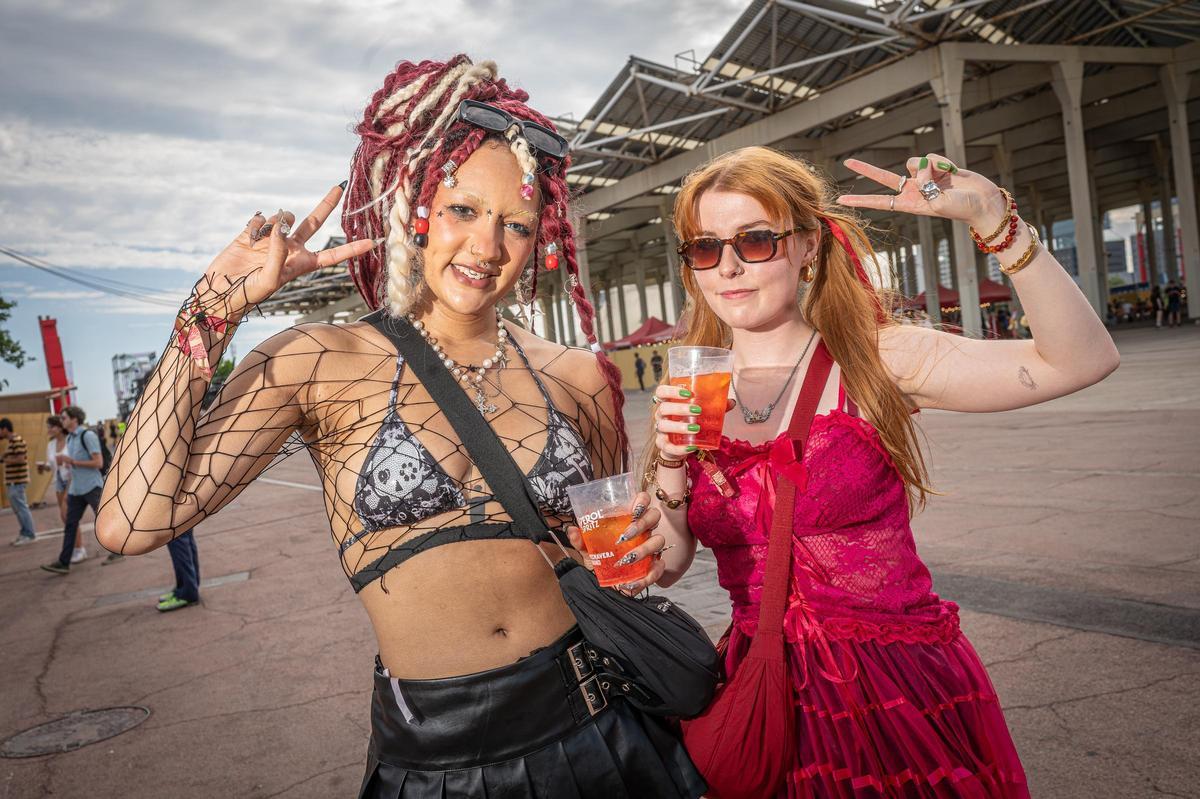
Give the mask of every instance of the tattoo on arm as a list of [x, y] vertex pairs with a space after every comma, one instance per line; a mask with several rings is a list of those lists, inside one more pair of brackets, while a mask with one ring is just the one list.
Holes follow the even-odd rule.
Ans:
[[1030, 390], [1037, 390], [1037, 385], [1029, 371], [1026, 367], [1023, 366], [1019, 368], [1018, 375], [1018, 379], [1023, 386]]

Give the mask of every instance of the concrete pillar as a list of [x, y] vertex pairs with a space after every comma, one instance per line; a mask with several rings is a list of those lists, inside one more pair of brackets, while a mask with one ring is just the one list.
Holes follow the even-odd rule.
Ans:
[[544, 318], [545, 337], [554, 342], [560, 341], [557, 316], [555, 305], [554, 289], [552, 281], [547, 277], [542, 280], [542, 290], [539, 294]]
[[1045, 228], [1046, 217], [1045, 215], [1040, 192], [1036, 185], [1030, 184], [1026, 189], [1025, 194], [1028, 198], [1029, 202], [1030, 214], [1027, 221], [1031, 222], [1039, 232], [1044, 241], [1047, 235]]
[[919, 242], [921, 250], [921, 260], [926, 296], [926, 311], [930, 319], [935, 325], [941, 323], [940, 306], [938, 300], [939, 273], [936, 243], [933, 236], [932, 221], [928, 216], [921, 215], [917, 217]]
[[625, 268], [623, 263], [618, 263], [615, 268], [616, 274], [616, 287], [621, 333], [617, 338], [622, 338], [628, 335], [631, 331], [629, 325], [626, 305], [625, 294], [624, 276]]
[[1179, 204], [1183, 278], [1192, 278], [1188, 299], [1187, 316], [1200, 319], [1200, 230], [1198, 226], [1195, 187], [1192, 165], [1187, 108], [1188, 91], [1191, 75], [1177, 63], [1161, 66], [1160, 75], [1167, 101], [1174, 183]]
[[681, 267], [677, 250], [679, 243], [674, 230], [672, 219], [672, 202], [665, 198], [659, 202], [660, 216], [664, 234], [668, 275], [670, 281], [673, 300], [676, 311], [674, 319], [665, 321], [678, 322], [685, 305], [685, 292], [683, 288], [681, 277]]
[[1103, 229], [1103, 211], [1095, 180], [1095, 160], [1093, 151], [1089, 151], [1089, 189], [1093, 210], [1095, 247], [1097, 254], [1097, 262], [1096, 266], [1098, 289], [1101, 301], [1107, 310], [1109, 300], [1107, 253], [1104, 246]]
[[[961, 106], [964, 64], [963, 60], [949, 55], [945, 48], [938, 47], [937, 74], [929, 81], [941, 109], [941, 125], [945, 155], [960, 168], [968, 167]], [[982, 322], [978, 299], [979, 294], [975, 259], [973, 255], [975, 247], [966, 224], [954, 224], [951, 228], [951, 244], [952, 262], [962, 305], [962, 324], [964, 335], [977, 338], [982, 334]]]
[[1172, 183], [1170, 173], [1170, 159], [1166, 150], [1161, 141], [1156, 138], [1151, 145], [1157, 174], [1160, 176], [1159, 187], [1160, 210], [1162, 219], [1164, 271], [1167, 281], [1178, 278], [1178, 266], [1174, 215]]
[[1083, 63], [1079, 61], [1063, 61], [1051, 65], [1051, 82], [1062, 108], [1064, 135], [1072, 211], [1075, 227], [1076, 256], [1081, 290], [1102, 320], [1106, 314], [1097, 279], [1097, 260], [1099, 255], [1096, 251], [1093, 211], [1089, 187], [1090, 168], [1085, 143], [1081, 104], [1083, 81]]
[[1045, 237], [1043, 240], [1048, 251], [1054, 254], [1056, 250], [1056, 244], [1054, 236], [1054, 225], [1057, 219], [1052, 213], [1045, 213]]
[[1143, 234], [1146, 268], [1145, 267], [1147, 281], [1153, 286], [1159, 284], [1159, 268], [1153, 211], [1153, 200], [1152, 189], [1149, 183], [1144, 182], [1138, 185], [1143, 219]]
[[657, 285], [660, 308], [661, 320], [665, 322], [668, 318], [667, 304], [666, 299], [665, 282], [670, 279], [668, 275], [656, 276], [655, 282]]
[[636, 327], [644, 323], [649, 316], [646, 287], [646, 275], [645, 262], [639, 258], [634, 265], [634, 274], [635, 278], [639, 310], [639, 318]]
[[612, 278], [606, 274], [605, 287], [606, 317], [608, 328], [608, 340], [614, 340], [621, 337], [618, 333], [614, 321], [614, 304], [616, 301], [614, 290], [614, 282]]

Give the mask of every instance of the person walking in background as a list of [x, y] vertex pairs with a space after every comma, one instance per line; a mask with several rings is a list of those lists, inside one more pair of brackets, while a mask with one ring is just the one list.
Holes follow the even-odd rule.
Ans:
[[1174, 280], [1170, 280], [1165, 292], [1166, 310], [1167, 322], [1169, 327], [1176, 327], [1181, 325], [1180, 316], [1182, 290], [1181, 286]]
[[36, 537], [33, 518], [28, 506], [27, 491], [29, 476], [27, 445], [23, 438], [15, 433], [13, 424], [9, 418], [1, 418], [0, 423], [0, 440], [7, 440], [8, 446], [4, 455], [4, 468], [5, 482], [8, 499], [20, 526], [18, 538], [11, 543], [16, 546], [33, 542]]
[[650, 361], [654, 376], [654, 380], [656, 384], [661, 382], [663, 374], [663, 357], [656, 351], [652, 351], [652, 353]]
[[166, 544], [170, 555], [175, 577], [175, 589], [159, 596], [156, 608], [159, 612], [169, 612], [183, 608], [198, 602], [200, 578], [198, 556], [193, 530], [189, 530]]
[[1156, 328], [1161, 328], [1163, 319], [1164, 307], [1164, 300], [1160, 285], [1155, 285], [1152, 289], [1150, 298], [1152, 310], [1154, 313]]
[[646, 367], [646, 363], [639, 353], [635, 353], [635, 363], [634, 361], [636, 375], [639, 385], [639, 391], [645, 391], [644, 378]]
[[[55, 471], [53, 482], [60, 519], [65, 527], [66, 519], [66, 505], [71, 469], [68, 464], [59, 463], [58, 454], [66, 454], [67, 434], [59, 416], [51, 415], [46, 418], [46, 428], [48, 438], [46, 460], [37, 464], [38, 472]], [[70, 562], [74, 563], [87, 558], [86, 548], [76, 545]]]
[[[56, 455], [57, 463], [71, 466], [71, 475], [67, 492], [67, 508], [62, 547], [58, 559], [42, 566], [43, 570], [63, 575], [68, 574], [77, 538], [78, 526], [86, 510], [90, 505], [94, 514], [98, 512], [104, 479], [100, 469], [103, 464], [103, 455], [99, 438], [95, 431], [83, 425], [87, 414], [78, 406], [68, 406], [62, 411], [61, 420], [68, 435], [66, 453]], [[123, 558], [120, 554], [112, 553], [102, 563], [107, 565]]]

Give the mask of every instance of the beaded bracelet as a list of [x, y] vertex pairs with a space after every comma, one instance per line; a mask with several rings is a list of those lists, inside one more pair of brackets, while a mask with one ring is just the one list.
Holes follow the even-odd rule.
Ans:
[[1032, 260], [1041, 243], [1039, 236], [1035, 228], [1030, 224], [1026, 223], [1026, 227], [1031, 237], [1031, 241], [1028, 247], [1020, 257], [1012, 264], [1008, 266], [1001, 265], [1000, 269], [1002, 273], [1008, 276], [1012, 276], [1026, 267]]
[[[1000, 191], [1006, 202], [1005, 215], [996, 230], [986, 238], [982, 237], [974, 228], [970, 228], [970, 233], [979, 250], [986, 254], [992, 254], [1004, 251], [1010, 247], [1015, 239], [1018, 223], [1018, 207], [1016, 201], [1006, 189], [1001, 188]], [[1002, 234], [1007, 228], [1007, 234], [1002, 242], [996, 245], [988, 244]]]

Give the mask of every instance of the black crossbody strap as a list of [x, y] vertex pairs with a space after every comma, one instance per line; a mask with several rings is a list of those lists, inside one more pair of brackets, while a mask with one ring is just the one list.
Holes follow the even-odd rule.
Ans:
[[515, 523], [536, 543], [550, 529], [531, 496], [528, 481], [494, 431], [463, 391], [432, 348], [407, 320], [393, 318], [382, 309], [363, 318], [391, 341], [449, 421], [496, 498]]

